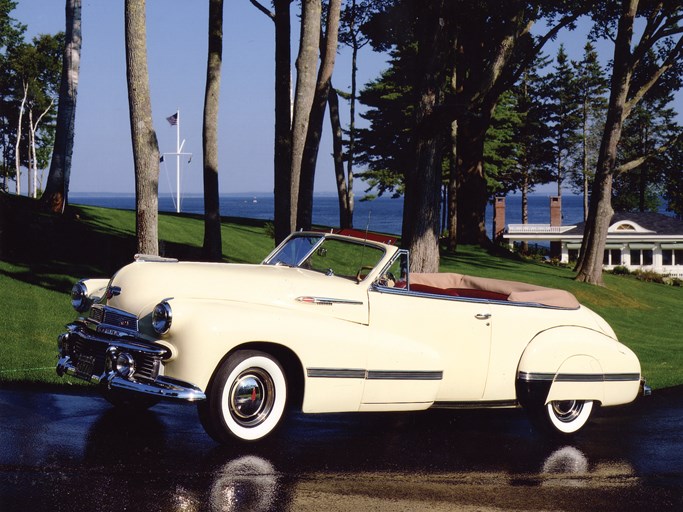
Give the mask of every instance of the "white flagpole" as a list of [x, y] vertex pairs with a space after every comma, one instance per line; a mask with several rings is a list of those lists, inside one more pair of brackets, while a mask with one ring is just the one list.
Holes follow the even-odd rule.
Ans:
[[180, 213], [180, 203], [181, 199], [180, 186], [180, 129], [180, 114], [179, 109], [177, 109], [176, 116], [177, 139], [176, 152], [176, 174], [177, 196], [176, 209], [177, 213]]

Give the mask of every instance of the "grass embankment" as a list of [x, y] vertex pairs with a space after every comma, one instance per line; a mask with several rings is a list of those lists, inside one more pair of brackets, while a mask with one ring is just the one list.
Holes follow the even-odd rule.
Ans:
[[[70, 306], [68, 294], [73, 283], [81, 277], [108, 277], [117, 269], [130, 261], [135, 251], [135, 212], [74, 205], [63, 217], [37, 212], [33, 201], [0, 195], [0, 309], [5, 317], [0, 324], [0, 383], [45, 384], [65, 383], [54, 372], [56, 357], [56, 337], [74, 314]], [[612, 326], [621, 340], [635, 351], [640, 358], [644, 374], [655, 389], [683, 384], [683, 352], [682, 348], [683, 316], [679, 313], [683, 299], [683, 289], [657, 284], [641, 282], [629, 277], [605, 275], [605, 288], [574, 282], [572, 270], [492, 255], [476, 247], [460, 247], [457, 254], [442, 256], [442, 270], [480, 276], [522, 281], [569, 290], [583, 303], [603, 316]], [[273, 248], [272, 240], [266, 235], [263, 221], [225, 218], [222, 229], [224, 257], [229, 262], [258, 262]], [[161, 214], [159, 224], [159, 234], [164, 254], [182, 259], [200, 259], [203, 234], [203, 222], [200, 216]]]

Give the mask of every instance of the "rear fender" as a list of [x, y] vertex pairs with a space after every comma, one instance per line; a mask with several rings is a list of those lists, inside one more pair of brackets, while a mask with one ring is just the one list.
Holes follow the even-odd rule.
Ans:
[[519, 363], [516, 386], [518, 401], [524, 406], [540, 406], [556, 400], [593, 400], [604, 405], [613, 405], [631, 402], [637, 395], [640, 378], [640, 366], [637, 358], [632, 351], [617, 341], [598, 331], [578, 326], [562, 326], [541, 332], [531, 341], [525, 350]]

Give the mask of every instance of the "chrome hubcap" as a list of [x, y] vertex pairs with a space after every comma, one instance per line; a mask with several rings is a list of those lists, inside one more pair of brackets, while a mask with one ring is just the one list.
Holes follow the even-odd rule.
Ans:
[[258, 425], [268, 417], [274, 402], [274, 384], [269, 374], [257, 368], [251, 368], [241, 372], [231, 385], [229, 397], [230, 412], [234, 420], [243, 426], [250, 427]]
[[556, 401], [552, 402], [552, 409], [557, 419], [562, 422], [567, 423], [571, 422], [577, 418], [583, 409], [583, 402], [574, 400], [567, 400], [563, 401]]

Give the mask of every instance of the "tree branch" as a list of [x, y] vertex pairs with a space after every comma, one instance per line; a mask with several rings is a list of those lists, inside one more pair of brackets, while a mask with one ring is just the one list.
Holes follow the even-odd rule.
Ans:
[[645, 155], [639, 157], [623, 164], [616, 168], [615, 174], [619, 175], [632, 170], [638, 167], [650, 159], [665, 152], [679, 140], [683, 134], [683, 133], [679, 133], [662, 145]]
[[632, 96], [625, 104], [622, 119], [626, 119], [634, 107], [642, 98], [656, 83], [663, 74], [670, 69], [683, 54], [683, 36], [678, 41], [676, 45], [671, 51], [663, 63], [652, 75]]
[[275, 21], [275, 13], [271, 11], [256, 0], [249, 0], [252, 5], [253, 5], [272, 20]]

